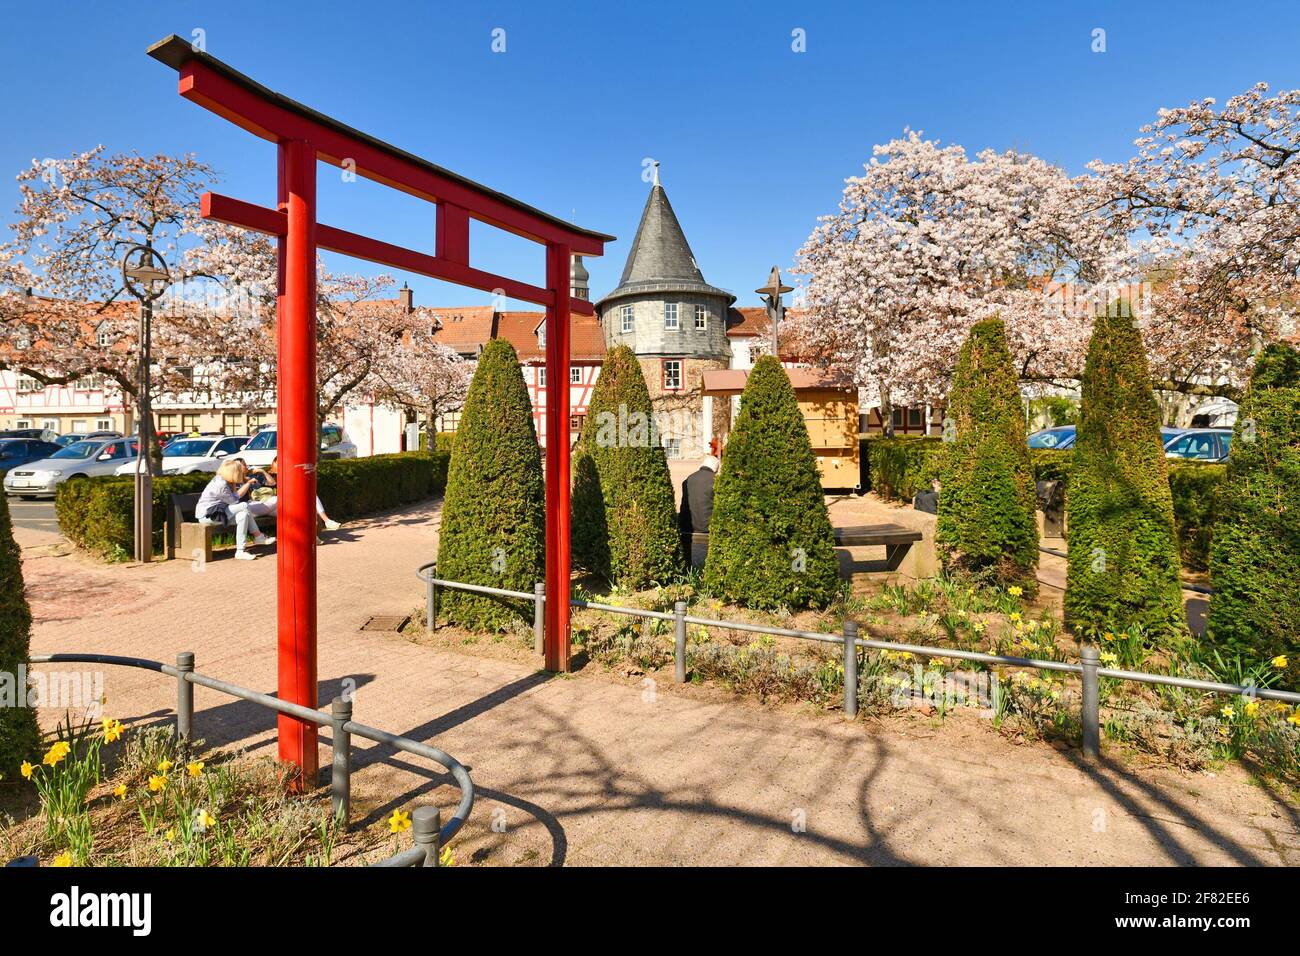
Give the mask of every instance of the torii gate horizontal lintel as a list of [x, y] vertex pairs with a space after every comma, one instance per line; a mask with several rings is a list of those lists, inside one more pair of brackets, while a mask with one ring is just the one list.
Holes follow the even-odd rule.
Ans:
[[[277, 530], [278, 692], [282, 700], [317, 708], [315, 510], [317, 452], [315, 322], [315, 265], [317, 250], [323, 249], [545, 306], [547, 316], [546, 575], [545, 632], [546, 668], [555, 671], [569, 670], [570, 535], [569, 530], [569, 344], [571, 311], [594, 314], [591, 302], [570, 298], [569, 275], [572, 255], [600, 256], [613, 236], [583, 229], [374, 138], [266, 88], [174, 34], [149, 48], [149, 55], [179, 72], [179, 94], [278, 147], [278, 208], [271, 209], [213, 193], [202, 196], [202, 217], [275, 236], [279, 245], [277, 402], [279, 498]], [[436, 204], [435, 254], [430, 255], [317, 222], [316, 175], [319, 161], [331, 164]], [[543, 288], [476, 269], [469, 265], [469, 223], [472, 218], [546, 246], [546, 284]], [[316, 724], [280, 716], [280, 758], [298, 764], [304, 781], [313, 783], [318, 763]]]

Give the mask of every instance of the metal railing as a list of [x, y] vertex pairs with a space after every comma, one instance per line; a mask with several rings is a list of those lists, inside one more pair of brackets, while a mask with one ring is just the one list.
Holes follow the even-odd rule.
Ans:
[[287, 716], [332, 728], [331, 810], [335, 819], [347, 826], [350, 814], [351, 770], [351, 737], [358, 736], [432, 761], [450, 772], [460, 791], [460, 800], [451, 819], [443, 826], [438, 808], [424, 805], [412, 811], [412, 829], [416, 846], [372, 865], [379, 866], [437, 866], [441, 848], [461, 829], [472, 809], [475, 791], [468, 771], [460, 762], [438, 748], [353, 721], [351, 700], [340, 697], [333, 699], [329, 712], [308, 707], [195, 672], [193, 652], [180, 652], [174, 666], [143, 658], [95, 654], [52, 654], [31, 656], [31, 664], [83, 663], [132, 667], [154, 671], [174, 677], [177, 682], [176, 734], [179, 741], [192, 740], [193, 718], [193, 684], [260, 705]]
[[[842, 648], [845, 679], [843, 710], [846, 716], [855, 717], [858, 710], [858, 649], [871, 649], [994, 665], [1077, 674], [1082, 678], [1081, 715], [1083, 753], [1091, 760], [1100, 757], [1100, 677], [1253, 698], [1262, 698], [1300, 705], [1300, 693], [1103, 667], [1100, 663], [1100, 651], [1095, 644], [1081, 642], [1079, 663], [1054, 661], [860, 638], [856, 621], [846, 620], [839, 635], [687, 615], [685, 601], [675, 601], [673, 613], [570, 599], [570, 606], [636, 617], [674, 622], [674, 676], [677, 683], [686, 682], [686, 625], [756, 633], [833, 644]], [[426, 582], [426, 629], [435, 631], [437, 622], [437, 588], [443, 588], [534, 602], [534, 650], [541, 654], [544, 640], [544, 584], [535, 584], [534, 594], [435, 578], [436, 562], [428, 562], [417, 569], [417, 577]]]

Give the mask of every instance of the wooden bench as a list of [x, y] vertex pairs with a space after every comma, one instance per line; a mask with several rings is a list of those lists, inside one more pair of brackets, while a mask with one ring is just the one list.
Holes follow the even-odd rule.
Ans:
[[[195, 517], [195, 510], [200, 498], [200, 493], [174, 494], [169, 496], [166, 524], [166, 552], [168, 560], [175, 558], [178, 551], [184, 556], [194, 557], [200, 552], [205, 563], [213, 559], [213, 540], [217, 535], [234, 533], [234, 525], [211, 524], [207, 525], [198, 523]], [[260, 528], [265, 532], [267, 524], [274, 524], [274, 517], [259, 516], [257, 520]]]
[[[886, 558], [883, 570], [892, 572], [898, 569], [914, 544], [923, 540], [922, 532], [894, 523], [884, 523], [872, 525], [841, 527], [834, 529], [836, 547], [885, 546]], [[692, 544], [708, 545], [709, 533], [693, 533]]]

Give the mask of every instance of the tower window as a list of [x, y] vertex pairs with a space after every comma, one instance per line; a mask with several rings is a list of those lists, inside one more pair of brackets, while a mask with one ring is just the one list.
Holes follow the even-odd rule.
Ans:
[[678, 303], [664, 303], [664, 321], [665, 329], [670, 330], [675, 330], [679, 329]]
[[708, 313], [706, 307], [698, 305], [695, 308], [695, 330], [702, 331], [707, 329]]
[[681, 360], [664, 360], [662, 365], [663, 375], [663, 388], [666, 390], [680, 390], [682, 387], [682, 365]]
[[623, 333], [629, 333], [633, 331], [633, 323], [634, 321], [632, 305], [625, 305], [621, 307], [621, 329]]

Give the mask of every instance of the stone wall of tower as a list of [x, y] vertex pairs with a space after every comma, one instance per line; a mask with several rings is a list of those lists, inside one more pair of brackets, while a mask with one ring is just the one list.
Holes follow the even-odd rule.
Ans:
[[[639, 356], [649, 355], [726, 361], [731, 353], [726, 334], [726, 320], [729, 302], [721, 297], [704, 293], [654, 291], [619, 298], [602, 306], [601, 320], [607, 346], [627, 345]], [[675, 331], [665, 327], [664, 306], [667, 301], [678, 305], [678, 327]], [[706, 328], [702, 330], [696, 328], [696, 305], [707, 309]], [[632, 307], [633, 323], [632, 332], [623, 332], [624, 308]]]
[[728, 361], [721, 359], [682, 358], [682, 389], [670, 390], [664, 387], [663, 358], [638, 356], [654, 409], [660, 443], [666, 447], [673, 438], [680, 443], [675, 457], [694, 459], [709, 454], [709, 441], [711, 437], [704, 419], [703, 372], [707, 369], [728, 368]]

